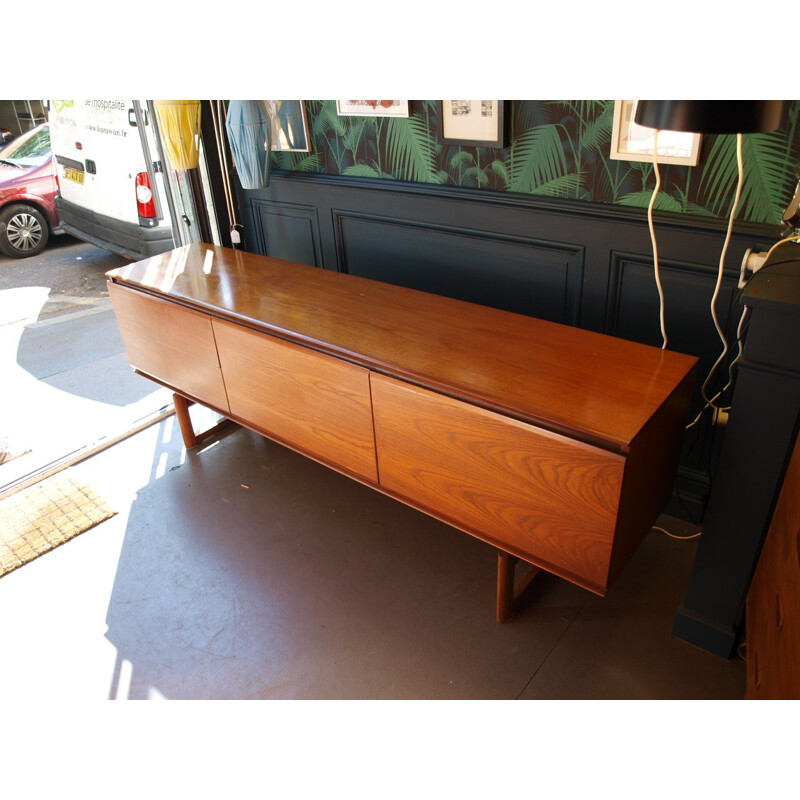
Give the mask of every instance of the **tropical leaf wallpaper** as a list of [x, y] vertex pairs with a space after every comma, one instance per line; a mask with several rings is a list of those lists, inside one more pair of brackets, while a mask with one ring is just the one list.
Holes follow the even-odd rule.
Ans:
[[[646, 208], [656, 181], [652, 164], [612, 160], [609, 155], [615, 101], [604, 100], [556, 101], [514, 100], [511, 104], [509, 146], [503, 149], [446, 145], [438, 141], [439, 121], [436, 100], [409, 101], [409, 118], [338, 116], [334, 100], [307, 100], [306, 107], [312, 148], [310, 153], [273, 153], [275, 168], [318, 173], [428, 183]], [[778, 225], [796, 186], [795, 166], [800, 160], [798, 133], [799, 101], [787, 101], [780, 130], [772, 133], [744, 135], [745, 186], [736, 219]], [[660, 165], [661, 186], [656, 209], [699, 216], [728, 218], [737, 185], [736, 136], [703, 136], [699, 166]]]

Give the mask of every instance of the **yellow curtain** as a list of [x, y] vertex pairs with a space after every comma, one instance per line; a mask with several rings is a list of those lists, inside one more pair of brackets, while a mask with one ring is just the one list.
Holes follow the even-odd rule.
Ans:
[[199, 166], [199, 144], [201, 107], [199, 101], [191, 100], [155, 100], [154, 104], [161, 134], [171, 166], [176, 169], [191, 169]]

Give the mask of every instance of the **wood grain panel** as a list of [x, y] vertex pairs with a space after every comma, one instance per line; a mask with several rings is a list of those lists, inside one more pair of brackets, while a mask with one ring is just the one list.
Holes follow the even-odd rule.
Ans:
[[800, 699], [800, 438], [798, 436], [746, 602], [747, 656], [747, 699]]
[[695, 376], [692, 372], [681, 382], [632, 443], [625, 470], [609, 578], [612, 583], [627, 563], [664, 509], [672, 490], [680, 452], [680, 445]]
[[258, 429], [306, 452], [375, 482], [377, 477], [368, 370], [310, 350], [224, 321], [214, 320], [214, 329], [232, 414], [247, 421]]
[[203, 401], [223, 411], [228, 410], [227, 398], [220, 370], [210, 316], [109, 282], [108, 289], [129, 362], [136, 369], [196, 399]]
[[380, 483], [383, 487], [421, 505], [492, 542], [508, 546], [550, 570], [574, 578], [601, 594], [605, 591], [625, 461], [623, 457], [549, 433], [491, 412], [373, 373], [371, 380]]

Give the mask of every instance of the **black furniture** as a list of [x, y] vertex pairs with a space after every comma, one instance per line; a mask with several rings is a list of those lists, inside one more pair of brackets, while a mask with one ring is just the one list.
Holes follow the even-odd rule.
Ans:
[[800, 420], [800, 244], [787, 242], [776, 249], [742, 292], [742, 303], [750, 308], [750, 319], [717, 471], [714, 475], [702, 533], [687, 592], [674, 620], [673, 635], [726, 659], [732, 656], [740, 637], [745, 599], [774, 510]]

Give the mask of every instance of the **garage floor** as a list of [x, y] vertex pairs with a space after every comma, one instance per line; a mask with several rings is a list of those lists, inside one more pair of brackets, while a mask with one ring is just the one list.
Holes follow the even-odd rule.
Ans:
[[[696, 544], [652, 531], [607, 597], [600, 598], [548, 574], [538, 577], [512, 621], [500, 626], [494, 619], [496, 555], [492, 548], [260, 437], [236, 426], [187, 455], [173, 416], [73, 467], [119, 509], [116, 516], [0, 580], [0, 607], [4, 616], [0, 684], [13, 687], [18, 699], [336, 699], [741, 699], [745, 690], [745, 662], [723, 660], [670, 636], [673, 618], [687, 585]], [[664, 518], [659, 522], [681, 536], [693, 531], [678, 520]]]

